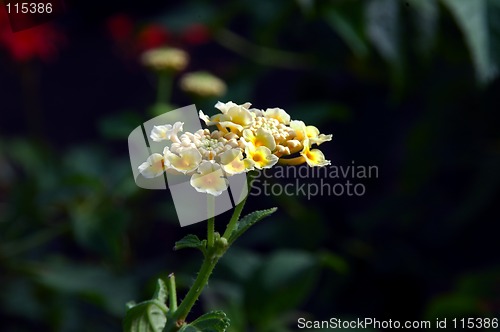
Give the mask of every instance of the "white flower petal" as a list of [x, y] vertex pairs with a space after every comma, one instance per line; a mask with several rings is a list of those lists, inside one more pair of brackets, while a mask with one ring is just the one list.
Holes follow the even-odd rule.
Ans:
[[228, 103], [223, 103], [219, 101], [218, 101], [215, 106], [215, 108], [219, 109], [221, 112], [221, 113], [226, 114], [229, 110], [230, 109], [234, 107], [242, 107], [248, 110], [251, 105], [251, 103], [247, 102], [243, 104], [239, 105], [231, 101], [227, 102]]
[[176, 170], [185, 174], [194, 171], [199, 165], [202, 159], [200, 152], [195, 148], [187, 148], [179, 150], [179, 155], [166, 151], [165, 159], [171, 164], [168, 165], [172, 167]]
[[168, 134], [167, 136], [168, 131], [172, 129], [172, 125], [166, 124], [168, 125], [154, 126], [151, 132], [150, 137], [153, 141], [158, 142], [165, 140], [168, 140]]
[[223, 102], [218, 101], [215, 106], [215, 108], [219, 109], [223, 114], [227, 113], [227, 110], [232, 107], [237, 106], [239, 106], [231, 101], [230, 101], [226, 103], [221, 103]]
[[300, 121], [294, 120], [290, 122], [290, 127], [294, 130], [296, 137], [295, 135], [295, 139], [299, 141], [304, 141], [302, 140], [307, 139], [306, 127], [304, 122], [302, 121]]
[[256, 148], [251, 145], [247, 145], [246, 150], [245, 148], [245, 153], [248, 159], [253, 160], [255, 168], [260, 169], [270, 168], [277, 163], [279, 159], [276, 155], [272, 154], [268, 147], [262, 146]]
[[191, 178], [190, 183], [198, 192], [210, 194], [214, 196], [219, 196], [222, 192], [226, 190], [228, 186], [228, 180], [225, 178], [220, 165], [210, 161], [205, 161], [200, 164], [198, 170], [200, 173], [193, 174]]
[[151, 132], [150, 137], [153, 141], [158, 142], [165, 140], [169, 140], [176, 141], [178, 132], [183, 130], [183, 124], [185, 123], [180, 122], [176, 122], [173, 126], [169, 124], [157, 126], [154, 126]]
[[310, 147], [309, 142], [305, 142], [304, 149], [300, 154], [305, 158], [305, 160], [309, 166], [314, 167], [321, 167], [326, 166], [331, 164], [330, 160], [326, 160], [324, 154], [318, 149], [312, 149], [311, 151]]
[[320, 134], [315, 138], [310, 139], [311, 143], [311, 144], [315, 144], [320, 145], [325, 142], [330, 141], [332, 140], [332, 136], [331, 134], [327, 135], [323, 134]]
[[209, 116], [205, 114], [204, 113], [201, 109], [199, 112], [199, 118], [204, 121], [207, 126], [210, 126], [215, 124], [216, 123], [211, 121]]
[[161, 154], [155, 153], [148, 157], [147, 160], [138, 167], [140, 173], [146, 178], [153, 178], [161, 175], [164, 171], [164, 158]]
[[246, 165], [243, 159], [243, 155], [240, 149], [232, 149], [227, 151], [220, 155], [220, 159], [223, 169], [227, 174], [232, 175], [238, 174], [246, 172]]
[[280, 108], [269, 108], [264, 112], [264, 116], [268, 118], [272, 118], [276, 119], [281, 123], [282, 123], [286, 125], [290, 124], [290, 119], [291, 121], [290, 115]]
[[241, 132], [243, 129], [244, 128], [240, 125], [234, 123], [230, 121], [224, 121], [219, 124], [223, 127], [227, 128], [234, 129], [239, 132]]

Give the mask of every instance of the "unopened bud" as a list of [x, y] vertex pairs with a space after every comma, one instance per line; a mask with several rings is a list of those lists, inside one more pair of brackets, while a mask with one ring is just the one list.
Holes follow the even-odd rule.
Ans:
[[155, 70], [161, 71], [164, 70], [181, 71], [185, 69], [189, 61], [189, 55], [184, 51], [180, 49], [174, 48], [157, 48], [146, 51], [142, 54], [141, 59], [142, 64]]
[[201, 71], [186, 74], [182, 77], [180, 83], [182, 89], [186, 92], [203, 97], [217, 97], [221, 96], [225, 94], [227, 88], [225, 82], [219, 78], [207, 72]]

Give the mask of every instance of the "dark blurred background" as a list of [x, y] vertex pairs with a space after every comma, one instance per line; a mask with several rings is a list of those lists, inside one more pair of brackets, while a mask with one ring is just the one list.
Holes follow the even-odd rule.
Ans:
[[[65, 13], [52, 22], [13, 34], [4, 11], [0, 16], [0, 319], [2, 331], [120, 331], [126, 301], [150, 298], [157, 278], [176, 272], [181, 296], [192, 282], [202, 257], [197, 252], [171, 250], [174, 242], [190, 232], [204, 237], [204, 223], [180, 229], [169, 192], [141, 190], [135, 186], [128, 158], [127, 137], [131, 130], [154, 115], [157, 76], [139, 64], [140, 53], [163, 44], [187, 50], [191, 60], [185, 72], [206, 70], [226, 81], [228, 91], [220, 97], [196, 98], [179, 89], [180, 72], [175, 79], [170, 104], [180, 106], [193, 103], [210, 114], [216, 101], [251, 102], [257, 108], [278, 107], [335, 138], [321, 148], [334, 165], [377, 165], [379, 178], [355, 179], [367, 188], [364, 196], [297, 196], [251, 197], [244, 211], [278, 206], [278, 213], [253, 227], [223, 258], [191, 318], [209, 309], [224, 309], [232, 320], [231, 331], [297, 331], [297, 317], [315, 319], [372, 317], [381, 320], [433, 320], [437, 318], [500, 317], [499, 201], [500, 195], [500, 81], [497, 74], [500, 63], [500, 0], [334, 0], [218, 1], [191, 0], [182, 2], [148, 1], [66, 2]], [[217, 218], [217, 229], [222, 230], [227, 219]]]

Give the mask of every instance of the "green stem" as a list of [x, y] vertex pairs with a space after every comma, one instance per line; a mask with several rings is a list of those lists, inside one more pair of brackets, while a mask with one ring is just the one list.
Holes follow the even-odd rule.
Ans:
[[214, 245], [214, 241], [215, 235], [214, 237], [215, 232], [214, 217], [210, 218], [209, 217], [207, 228], [207, 246], [208, 248], [212, 248]]
[[172, 273], [168, 276], [167, 291], [168, 289], [170, 310], [174, 311], [174, 313], [177, 309], [177, 299], [176, 286], [175, 277], [173, 273]]
[[[208, 246], [208, 250], [197, 276], [193, 284], [175, 312], [171, 309], [172, 314], [171, 318], [167, 321], [167, 325], [165, 329], [166, 332], [177, 331], [184, 322], [189, 313], [201, 294], [208, 281], [211, 274], [219, 260], [227, 249], [226, 247], [222, 252], [214, 244], [212, 247]], [[237, 220], [243, 208], [246, 201], [246, 197], [235, 209], [231, 218], [231, 220]], [[213, 237], [213, 232], [209, 232], [211, 228], [210, 224], [213, 225], [214, 218], [213, 217], [209, 219], [209, 229], [208, 233], [209, 237]], [[229, 232], [227, 228], [225, 232]], [[234, 225], [237, 222], [233, 222]]]
[[291, 52], [262, 46], [255, 44], [250, 41], [231, 31], [226, 29], [221, 29], [215, 36], [215, 40], [223, 46], [241, 55], [261, 64], [293, 69], [298, 68], [308, 68], [311, 58], [298, 53]]
[[247, 199], [248, 196], [247, 196], [237, 205], [231, 218], [222, 237], [229, 239], [230, 236], [234, 230], [236, 226], [238, 220], [240, 216]]
[[168, 322], [165, 331], [177, 331], [184, 322], [187, 316], [191, 310], [201, 293], [207, 283], [210, 276], [218, 261], [218, 258], [212, 259], [207, 256], [204, 260], [197, 277], [195, 281], [191, 287], [183, 300]]
[[215, 224], [215, 197], [209, 194], [207, 194], [207, 211], [209, 218], [208, 217], [207, 232], [207, 245], [208, 249], [212, 248], [214, 246]]
[[[241, 202], [237, 205], [233, 214], [230, 220], [222, 237], [227, 238], [228, 240], [235, 228], [247, 199], [250, 191], [252, 187], [253, 180], [255, 176], [255, 172], [248, 172], [247, 175], [247, 187], [248, 191], [242, 190], [240, 198]], [[243, 199], [243, 201], [241, 196], [247, 194]]]
[[157, 100], [157, 104], [163, 104], [167, 105], [170, 103], [170, 99], [172, 90], [173, 76], [170, 72], [166, 71], [160, 71], [158, 74], [158, 81]]

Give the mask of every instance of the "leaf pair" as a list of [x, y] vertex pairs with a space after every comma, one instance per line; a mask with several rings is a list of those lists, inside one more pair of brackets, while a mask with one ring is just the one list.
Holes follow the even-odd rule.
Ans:
[[[245, 232], [252, 226], [264, 218], [272, 214], [277, 211], [277, 208], [272, 208], [270, 209], [262, 210], [253, 212], [240, 219], [237, 223], [235, 227], [228, 240], [228, 244], [230, 245]], [[206, 255], [206, 240], [200, 240], [197, 235], [190, 234], [175, 243], [174, 250], [177, 250], [187, 248], [192, 248], [201, 250]]]

